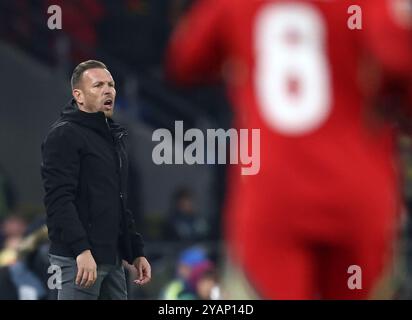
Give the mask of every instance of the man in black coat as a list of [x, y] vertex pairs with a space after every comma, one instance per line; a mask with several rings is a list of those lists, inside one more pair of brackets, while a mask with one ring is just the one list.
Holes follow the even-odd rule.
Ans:
[[151, 268], [144, 255], [142, 238], [135, 228], [135, 224], [132, 213], [126, 208], [128, 164], [124, 140], [127, 132], [112, 120], [116, 93], [114, 81], [106, 66], [98, 61], [90, 60], [80, 64], [75, 68], [71, 80], [73, 99], [63, 110], [59, 119], [53, 124], [42, 145], [42, 160], [41, 170], [45, 193], [44, 200], [47, 212], [47, 225], [51, 242], [50, 253], [50, 262], [61, 270], [61, 278], [59, 282], [59, 299], [127, 299], [125, 276], [121, 260], [126, 260], [137, 269], [136, 284], [145, 284], [151, 279]]

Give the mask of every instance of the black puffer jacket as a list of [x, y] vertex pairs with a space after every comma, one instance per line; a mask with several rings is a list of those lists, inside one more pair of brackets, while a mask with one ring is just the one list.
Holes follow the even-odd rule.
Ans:
[[51, 242], [50, 253], [57, 255], [75, 257], [86, 249], [91, 249], [97, 264], [115, 264], [117, 254], [130, 263], [137, 257], [144, 255], [142, 237], [136, 232], [134, 220], [130, 211], [126, 207], [128, 164], [124, 141], [126, 131], [110, 119], [106, 119], [104, 112], [88, 113], [79, 110], [73, 99], [63, 110], [59, 119], [53, 124], [42, 145], [42, 158], [41, 171], [45, 192], [44, 202], [47, 210], [47, 225]]

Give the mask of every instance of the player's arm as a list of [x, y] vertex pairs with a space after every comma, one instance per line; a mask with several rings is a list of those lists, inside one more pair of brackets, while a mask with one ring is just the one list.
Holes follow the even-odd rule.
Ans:
[[362, 6], [364, 19], [363, 30], [361, 31], [362, 39], [361, 39], [380, 65], [385, 75], [391, 77], [398, 79], [411, 79], [412, 75], [412, 0], [377, 0], [375, 1], [364, 1]]
[[197, 0], [186, 15], [182, 19], [173, 33], [166, 54], [166, 75], [168, 79], [176, 83], [183, 84], [192, 84], [211, 81], [218, 78], [221, 64], [221, 58], [223, 55], [221, 41], [224, 31], [224, 0]]

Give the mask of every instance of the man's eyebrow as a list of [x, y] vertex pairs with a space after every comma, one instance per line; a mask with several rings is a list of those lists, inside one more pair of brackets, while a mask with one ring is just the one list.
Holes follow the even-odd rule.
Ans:
[[115, 83], [115, 81], [113, 80], [109, 80], [111, 81], [96, 81], [91, 84], [93, 85], [102, 84], [106, 83], [114, 85]]

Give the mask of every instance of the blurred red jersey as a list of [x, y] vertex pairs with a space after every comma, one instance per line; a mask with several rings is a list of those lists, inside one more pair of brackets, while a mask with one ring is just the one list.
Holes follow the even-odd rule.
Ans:
[[[260, 128], [260, 171], [256, 176], [232, 177], [227, 218], [227, 236], [233, 246], [233, 251], [263, 297], [312, 297], [315, 289], [326, 297], [365, 297], [382, 269], [385, 254], [392, 238], [399, 201], [396, 155], [392, 127], [381, 120], [368, 102], [378, 86], [379, 79], [393, 79], [406, 84], [412, 75], [412, 44], [407, 11], [408, 1], [394, 0], [357, 1], [358, 6], [352, 6], [352, 1], [321, 1], [207, 0], [196, 2], [172, 37], [167, 57], [167, 71], [170, 78], [186, 85], [223, 77], [233, 106], [238, 128]], [[364, 268], [365, 291], [348, 291], [346, 272], [349, 265], [359, 263]], [[312, 283], [320, 269], [326, 275], [331, 269], [340, 270], [343, 275], [335, 279], [326, 276], [325, 283], [315, 288]], [[273, 277], [274, 270], [295, 270], [294, 279], [286, 285], [281, 277]], [[366, 254], [372, 245], [380, 253], [374, 256]], [[307, 250], [291, 247], [291, 243], [304, 243]], [[292, 265], [281, 264], [294, 254]], [[335, 248], [345, 248], [346, 255]]]

